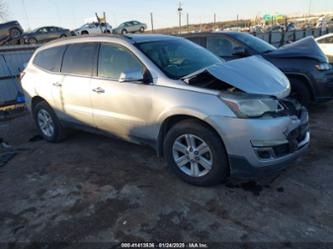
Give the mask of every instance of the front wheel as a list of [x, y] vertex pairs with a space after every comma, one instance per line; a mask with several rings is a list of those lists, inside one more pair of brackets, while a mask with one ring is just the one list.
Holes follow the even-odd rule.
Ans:
[[145, 29], [144, 27], [141, 27], [139, 31], [141, 32], [139, 33], [144, 33]]
[[121, 34], [126, 35], [124, 34], [128, 34], [128, 31], [125, 29], [124, 28], [121, 32]]
[[168, 133], [164, 142], [164, 153], [168, 163], [176, 174], [185, 181], [193, 185], [204, 186], [214, 185], [223, 181], [227, 176], [229, 167], [226, 152], [223, 144], [217, 134], [211, 129], [198, 121], [192, 120], [185, 120], [172, 127]]
[[311, 93], [308, 87], [305, 82], [301, 80], [296, 78], [292, 78], [291, 80], [290, 78], [291, 90], [291, 96], [295, 98], [303, 105], [307, 107], [311, 104], [312, 98]]
[[43, 137], [46, 140], [50, 142], [58, 142], [65, 138], [65, 131], [59, 120], [54, 112], [50, 106], [44, 101], [43, 101], [41, 102], [40, 102], [34, 107], [33, 112], [33, 116], [36, 124], [40, 133]]

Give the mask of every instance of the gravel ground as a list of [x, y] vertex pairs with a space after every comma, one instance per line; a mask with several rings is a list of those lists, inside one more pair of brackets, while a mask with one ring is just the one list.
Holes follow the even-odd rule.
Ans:
[[154, 241], [175, 242], [185, 241], [224, 242], [261, 242], [280, 243], [292, 247], [294, 243], [333, 242], [333, 118], [332, 102], [313, 107], [310, 111], [311, 118], [312, 141], [310, 150], [277, 178], [273, 179], [261, 179], [256, 182], [244, 183], [233, 180], [215, 187], [203, 188], [188, 185], [177, 178], [169, 169], [164, 162], [156, 157], [153, 150], [121, 141], [91, 134], [76, 132], [63, 142], [58, 144], [50, 144], [40, 139], [29, 114], [23, 115], [14, 119], [0, 122], [0, 134], [18, 154], [0, 169], [0, 242], [92, 242]]

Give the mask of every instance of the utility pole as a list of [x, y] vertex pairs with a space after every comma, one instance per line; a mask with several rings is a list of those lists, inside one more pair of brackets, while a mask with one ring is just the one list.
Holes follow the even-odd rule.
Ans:
[[189, 13], [186, 14], [187, 26], [187, 30], [189, 33]]
[[214, 13], [214, 21], [213, 30], [217, 29], [216, 28], [216, 13]]
[[182, 4], [180, 1], [179, 3], [178, 11], [179, 15], [179, 34], [181, 34], [181, 25], [182, 25], [181, 21], [182, 11], [183, 11]]
[[308, 13], [309, 18], [311, 14], [312, 0], [309, 0], [309, 4]]
[[152, 33], [154, 33], [154, 25], [153, 18], [153, 14], [151, 11], [150, 15], [151, 19], [151, 25]]
[[24, 12], [28, 26], [28, 29], [30, 29], [30, 24], [28, 15], [26, 9], [25, 2], [26, 1], [22, 0], [22, 4]]

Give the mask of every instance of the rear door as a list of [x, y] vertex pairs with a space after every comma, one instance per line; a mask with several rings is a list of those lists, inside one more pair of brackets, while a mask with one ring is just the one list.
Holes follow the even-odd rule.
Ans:
[[58, 29], [55, 27], [48, 27], [48, 35], [47, 39], [50, 40], [59, 38], [60, 36]]
[[93, 74], [97, 61], [98, 43], [78, 43], [69, 45], [68, 46], [64, 54], [61, 72], [65, 75], [62, 83], [59, 87], [58, 96], [59, 109], [61, 109], [65, 116], [65, 119], [70, 122], [82, 125], [93, 126], [94, 124], [92, 114], [90, 95], [91, 93], [91, 77]]
[[34, 70], [25, 77], [32, 77], [28, 82], [34, 82], [37, 95], [43, 98], [52, 106], [54, 110], [60, 118], [63, 116], [59, 94], [58, 92], [60, 91], [59, 86], [61, 86], [64, 77], [60, 74], [60, 70], [63, 53], [64, 53], [66, 46], [59, 46], [40, 51], [33, 59], [33, 63], [35, 67], [39, 68], [38, 73]]

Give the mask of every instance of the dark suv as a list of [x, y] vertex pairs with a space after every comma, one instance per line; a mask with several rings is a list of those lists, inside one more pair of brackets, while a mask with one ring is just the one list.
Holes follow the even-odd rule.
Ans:
[[231, 60], [254, 55], [260, 55], [273, 64], [286, 74], [290, 81], [292, 90], [292, 95], [300, 100], [303, 104], [308, 105], [312, 102], [318, 102], [333, 99], [333, 72], [332, 67], [328, 62], [328, 60], [312, 37], [308, 37], [280, 48], [276, 48], [268, 43], [248, 33], [236, 32], [218, 32], [216, 33], [209, 33], [191, 34], [185, 35], [186, 38], [206, 48], [220, 57], [226, 60]]
[[23, 30], [21, 26], [18, 21], [11, 21], [9, 22], [0, 24], [0, 45], [1, 45], [8, 41], [12, 39], [16, 39], [20, 37], [23, 32]]

